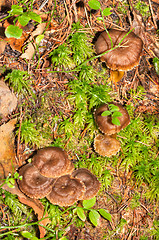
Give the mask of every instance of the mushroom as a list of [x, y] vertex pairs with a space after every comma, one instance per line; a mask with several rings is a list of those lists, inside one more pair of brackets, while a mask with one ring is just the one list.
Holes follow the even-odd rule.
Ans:
[[82, 168], [75, 170], [72, 174], [72, 176], [82, 181], [84, 184], [86, 188], [86, 190], [83, 196], [80, 200], [85, 200], [93, 198], [98, 192], [100, 188], [100, 183], [95, 175], [92, 174], [88, 169], [84, 168]]
[[119, 103], [112, 102], [109, 104], [113, 104], [119, 108], [119, 112], [123, 113], [122, 114], [122, 116], [118, 117], [118, 118], [120, 122], [120, 126], [116, 125], [112, 123], [112, 116], [110, 115], [106, 116], [102, 116], [102, 113], [105, 111], [109, 110], [109, 106], [108, 104], [104, 104], [100, 106], [100, 107], [96, 109], [94, 114], [95, 120], [96, 123], [99, 128], [104, 134], [111, 135], [117, 133], [127, 126], [130, 122], [130, 118], [128, 113], [126, 109]]
[[[124, 71], [127, 71], [133, 69], [134, 67], [139, 65], [140, 58], [143, 46], [143, 42], [136, 34], [132, 32], [128, 33], [129, 32], [114, 29], [110, 29], [109, 34], [112, 40], [113, 46], [114, 47], [118, 47], [116, 49], [110, 51], [100, 57], [101, 61], [103, 61], [106, 63], [107, 67], [111, 69], [111, 77], [110, 75], [111, 80], [112, 80], [116, 82], [120, 81], [124, 74], [123, 70]], [[110, 39], [106, 31], [105, 31], [100, 34], [95, 44], [95, 48], [98, 55], [99, 54], [104, 53], [112, 48], [111, 43]], [[119, 47], [118, 48], [119, 43], [121, 43]]]
[[120, 149], [120, 142], [116, 139], [110, 136], [106, 135], [99, 134], [95, 137], [94, 142], [94, 148], [96, 152], [100, 155], [105, 157], [105, 156], [109, 157], [116, 154]]
[[52, 189], [52, 187], [53, 179], [42, 176], [39, 172], [37, 168], [30, 163], [21, 167], [19, 171], [19, 175], [22, 176], [22, 180], [18, 180], [18, 184], [21, 191], [25, 194], [31, 198], [39, 199], [44, 197], [50, 193]]
[[34, 155], [32, 163], [35, 167], [37, 167], [42, 176], [53, 178], [59, 177], [66, 174], [71, 172], [73, 169], [72, 165], [69, 160], [67, 155], [66, 151], [61, 148], [57, 147], [45, 147], [45, 148], [38, 150], [36, 155]]
[[69, 175], [65, 175], [56, 179], [53, 185], [51, 193], [48, 196], [47, 194], [47, 199], [53, 204], [61, 206], [69, 206], [74, 204], [75, 202], [83, 197], [85, 191], [85, 187], [83, 183], [78, 179], [74, 178]]

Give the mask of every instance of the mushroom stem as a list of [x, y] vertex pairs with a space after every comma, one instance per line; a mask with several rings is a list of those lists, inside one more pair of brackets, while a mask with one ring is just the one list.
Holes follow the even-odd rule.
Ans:
[[125, 72], [123, 71], [114, 70], [110, 70], [110, 80], [114, 83], [119, 82], [123, 77]]

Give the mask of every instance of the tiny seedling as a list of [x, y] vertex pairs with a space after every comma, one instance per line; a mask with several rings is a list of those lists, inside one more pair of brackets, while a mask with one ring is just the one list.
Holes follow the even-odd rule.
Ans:
[[22, 177], [21, 175], [20, 177], [18, 172], [15, 172], [13, 176], [10, 175], [12, 174], [8, 174], [7, 178], [3, 180], [5, 181], [0, 185], [0, 187], [2, 187], [6, 184], [7, 184], [9, 188], [15, 188], [14, 184], [15, 186], [15, 181], [16, 179], [20, 179], [21, 181]]
[[119, 108], [113, 104], [109, 104], [108, 106], [109, 110], [105, 111], [100, 115], [103, 116], [110, 116], [111, 114], [112, 119], [112, 123], [118, 126], [120, 126], [120, 122], [118, 118], [119, 117], [123, 115], [121, 114], [123, 113], [119, 112]]
[[90, 7], [94, 10], [100, 10], [101, 14], [101, 15], [102, 16], [97, 18], [98, 21], [102, 21], [106, 32], [107, 32], [109, 38], [111, 42], [111, 48], [113, 48], [113, 43], [110, 35], [105, 25], [104, 19], [104, 15], [106, 17], [112, 14], [111, 12], [111, 8], [106, 8], [103, 10], [102, 10], [100, 2], [97, 0], [90, 0], [88, 3]]
[[96, 201], [96, 197], [93, 198], [88, 200], [83, 200], [83, 204], [82, 202], [83, 207], [78, 207], [75, 209], [77, 213], [77, 216], [84, 222], [86, 221], [86, 217], [88, 214], [88, 217], [91, 222], [94, 226], [97, 226], [99, 222], [100, 215], [106, 219], [110, 221], [111, 221], [111, 214], [109, 213], [104, 209], [98, 209], [96, 210], [91, 208], [95, 205]]
[[41, 17], [36, 13], [27, 9], [27, 11], [24, 11], [23, 7], [21, 6], [16, 5], [12, 5], [11, 8], [12, 9], [8, 12], [9, 14], [7, 18], [11, 17], [15, 17], [14, 22], [13, 20], [14, 25], [10, 25], [6, 28], [5, 33], [5, 34], [7, 38], [11, 38], [11, 37], [19, 39], [22, 35], [23, 30], [18, 26], [16, 24], [17, 22], [21, 24], [23, 27], [27, 25], [30, 20], [34, 20], [36, 22], [41, 23]]

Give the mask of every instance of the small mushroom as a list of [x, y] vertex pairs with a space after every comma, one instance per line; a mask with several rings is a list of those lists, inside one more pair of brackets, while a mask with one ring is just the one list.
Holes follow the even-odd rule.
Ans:
[[84, 168], [80, 168], [76, 170], [72, 173], [72, 176], [82, 181], [84, 184], [86, 188], [86, 190], [83, 196], [80, 200], [84, 200], [93, 198], [98, 192], [100, 188], [100, 183], [95, 175], [92, 174], [88, 169]]
[[116, 154], [120, 149], [120, 142], [116, 139], [110, 136], [106, 135], [99, 134], [95, 137], [94, 142], [94, 148], [96, 152], [100, 155], [105, 157], [105, 156], [109, 157], [113, 155], [117, 155]]
[[53, 204], [61, 206], [68, 206], [72, 205], [77, 201], [83, 197], [85, 191], [85, 187], [83, 183], [78, 179], [74, 178], [69, 175], [65, 175], [56, 179], [53, 185], [51, 193], [47, 196], [47, 199]]
[[25, 194], [31, 198], [39, 199], [44, 197], [50, 193], [52, 189], [52, 187], [53, 179], [42, 176], [39, 172], [37, 168], [30, 163], [21, 167], [19, 171], [19, 175], [22, 176], [22, 180], [18, 180], [18, 184], [21, 191]]
[[[109, 34], [112, 40], [113, 46], [118, 48], [112, 50], [105, 54], [100, 58], [101, 60], [102, 61], [106, 63], [107, 67], [111, 69], [111, 74], [110, 78], [115, 82], [120, 81], [124, 74], [125, 73], [120, 71], [127, 71], [133, 69], [134, 67], [139, 65], [140, 58], [142, 51], [143, 46], [143, 42], [135, 33], [131, 32], [128, 35], [128, 32], [114, 29], [109, 29]], [[104, 53], [112, 48], [111, 43], [110, 39], [106, 31], [105, 31], [100, 34], [95, 44], [95, 48], [98, 55], [99, 54]], [[122, 44], [118, 47], [116, 46], [118, 46], [121, 41], [122, 39]], [[125, 38], [123, 37], [126, 36]]]
[[94, 114], [95, 120], [96, 123], [99, 128], [103, 133], [108, 135], [112, 135], [119, 132], [120, 131], [127, 126], [130, 122], [130, 118], [128, 113], [126, 109], [119, 103], [112, 102], [109, 104], [113, 104], [119, 108], [119, 112], [123, 113], [122, 114], [122, 116], [118, 117], [118, 118], [120, 122], [120, 126], [116, 125], [112, 123], [112, 116], [110, 115], [106, 116], [102, 116], [102, 113], [105, 111], [109, 110], [108, 104], [104, 104], [100, 106], [100, 107], [96, 109]]
[[68, 173], [69, 167], [71, 172], [71, 167], [70, 162], [67, 155], [66, 151], [61, 148], [57, 147], [45, 147], [45, 148], [38, 150], [36, 155], [33, 158], [32, 164], [36, 167], [37, 167], [42, 176], [53, 178], [59, 177]]

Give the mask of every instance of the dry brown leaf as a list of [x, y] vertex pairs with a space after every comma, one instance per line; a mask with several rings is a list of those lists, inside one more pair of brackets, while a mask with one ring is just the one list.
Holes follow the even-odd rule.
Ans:
[[5, 48], [5, 47], [7, 43], [5, 40], [1, 40], [0, 38], [0, 54], [2, 54], [4, 52]]
[[[2, 188], [7, 191], [8, 191], [13, 194], [17, 195], [20, 202], [26, 205], [31, 207], [37, 215], [38, 220], [41, 220], [42, 218], [46, 218], [41, 221], [40, 222], [41, 225], [46, 226], [50, 221], [48, 217], [48, 216], [47, 212], [44, 217], [44, 207], [40, 201], [41, 200], [36, 199], [32, 199], [24, 195], [19, 189], [17, 184], [15, 182], [15, 188], [9, 188], [7, 184], [5, 184]], [[41, 227], [43, 226], [38, 226], [39, 228], [40, 234], [40, 238], [43, 238], [45, 236], [46, 232], [45, 228]]]
[[7, 123], [0, 126], [0, 138], [1, 142], [0, 155], [0, 161], [1, 159], [0, 166], [0, 179], [4, 179], [9, 173], [12, 173], [17, 166], [16, 160], [16, 156], [14, 146], [14, 141], [15, 141], [13, 133], [17, 119], [12, 119]]
[[33, 44], [30, 42], [27, 47], [27, 48], [23, 54], [22, 53], [21, 58], [25, 58], [29, 60], [31, 60], [34, 54], [35, 50]]
[[[45, 219], [41, 221], [40, 222], [41, 225], [46, 226], [49, 222], [50, 224], [50, 221], [48, 217], [48, 216], [47, 212], [44, 217], [43, 214], [44, 216], [44, 207], [40, 201], [40, 200], [35, 199], [25, 198], [18, 197], [18, 198], [20, 202], [29, 206], [32, 207], [35, 213], [36, 215], [37, 213], [38, 220], [40, 220], [45, 217]], [[43, 238], [45, 236], [46, 232], [45, 228], [44, 228], [40, 226], [38, 226], [39, 228], [40, 234], [40, 238]]]
[[29, 43], [26, 50], [25, 51], [21, 56], [21, 58], [25, 58], [29, 60], [31, 60], [34, 54], [35, 50], [33, 43], [31, 42], [33, 38], [34, 37], [39, 35], [42, 34], [46, 26], [46, 23], [40, 23], [42, 24], [38, 24], [36, 29], [34, 29], [36, 30], [32, 32], [31, 36], [28, 41], [29, 41]]

